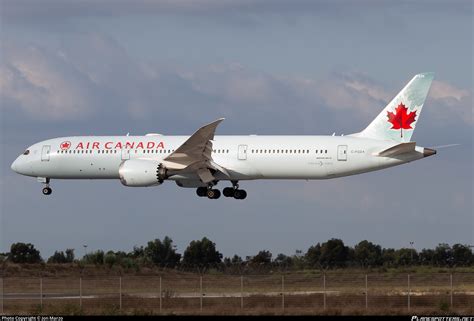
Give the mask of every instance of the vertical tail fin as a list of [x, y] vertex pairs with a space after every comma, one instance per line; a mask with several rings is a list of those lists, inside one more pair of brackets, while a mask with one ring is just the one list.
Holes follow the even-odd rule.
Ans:
[[434, 77], [434, 73], [418, 73], [395, 97], [371, 123], [362, 131], [353, 136], [383, 140], [391, 140], [397, 142], [409, 142], [419, 119], [423, 105]]

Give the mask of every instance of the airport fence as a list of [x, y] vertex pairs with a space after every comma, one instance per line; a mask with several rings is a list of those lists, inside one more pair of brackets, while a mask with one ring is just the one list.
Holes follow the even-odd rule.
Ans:
[[473, 314], [474, 310], [474, 273], [396, 274], [387, 273], [365, 274], [333, 273], [329, 274], [283, 274], [230, 276], [226, 275], [193, 275], [70, 277], [0, 277], [0, 314], [185, 314], [314, 314], [337, 313], [384, 313], [449, 312]]

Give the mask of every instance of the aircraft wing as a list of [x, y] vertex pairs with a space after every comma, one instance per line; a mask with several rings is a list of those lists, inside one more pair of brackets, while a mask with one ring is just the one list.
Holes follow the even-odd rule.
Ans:
[[163, 164], [174, 173], [196, 173], [203, 183], [209, 183], [215, 179], [211, 170], [221, 172], [228, 176], [227, 170], [213, 162], [212, 157], [212, 142], [217, 127], [225, 118], [221, 118], [200, 128], [191, 136], [177, 149], [163, 160]]

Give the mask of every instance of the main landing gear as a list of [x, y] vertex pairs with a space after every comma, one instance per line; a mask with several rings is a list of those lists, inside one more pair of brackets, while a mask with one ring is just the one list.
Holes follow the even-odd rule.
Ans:
[[[238, 188], [238, 182], [236, 181], [232, 181], [233, 187], [227, 187], [223, 189], [223, 193], [222, 194], [226, 197], [232, 197], [236, 199], [240, 199], [242, 200], [246, 198], [248, 193], [244, 190]], [[210, 199], [218, 199], [221, 195], [220, 191], [217, 189], [212, 189], [212, 185], [207, 187], [198, 187], [196, 191], [197, 195], [200, 197], [206, 197], [206, 196]]]
[[200, 197], [206, 197], [206, 196], [210, 199], [217, 199], [221, 196], [221, 192], [217, 189], [212, 189], [212, 186], [208, 186], [210, 187], [198, 187], [196, 191], [197, 195]]
[[233, 197], [236, 199], [244, 200], [247, 196], [247, 192], [245, 190], [241, 189], [239, 189], [238, 181], [231, 181], [233, 185], [233, 187], [227, 187], [223, 189], [223, 193], [225, 197]]

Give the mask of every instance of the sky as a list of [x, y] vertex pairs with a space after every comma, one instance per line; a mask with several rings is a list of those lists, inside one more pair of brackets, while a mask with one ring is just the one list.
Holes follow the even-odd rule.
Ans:
[[[181, 254], [192, 240], [209, 237], [224, 256], [249, 256], [263, 250], [290, 255], [331, 238], [340, 238], [350, 247], [366, 239], [387, 248], [394, 247], [434, 248], [440, 243], [474, 245], [473, 180], [473, 1], [420, 1], [198, 0], [115, 1], [105, 0], [0, 0], [0, 203], [0, 252], [7, 252], [13, 242], [32, 242], [45, 259], [56, 251], [74, 247], [77, 256], [97, 249], [129, 251], [152, 240], [170, 235]], [[188, 136], [205, 123], [225, 117], [216, 134], [341, 135], [361, 131], [416, 73], [434, 71], [436, 75], [413, 139], [421, 146], [429, 147], [458, 143], [457, 147], [440, 149], [436, 156], [386, 170], [330, 180], [314, 181], [262, 181], [240, 182], [249, 195], [245, 201], [222, 198], [216, 201], [196, 197], [194, 189], [182, 189], [169, 181], [159, 187], [131, 188], [122, 186], [118, 180], [94, 181], [52, 180], [53, 194], [45, 198], [36, 179], [18, 175], [10, 170], [10, 164], [28, 146], [45, 139], [62, 136], [144, 134], [150, 132]]]

